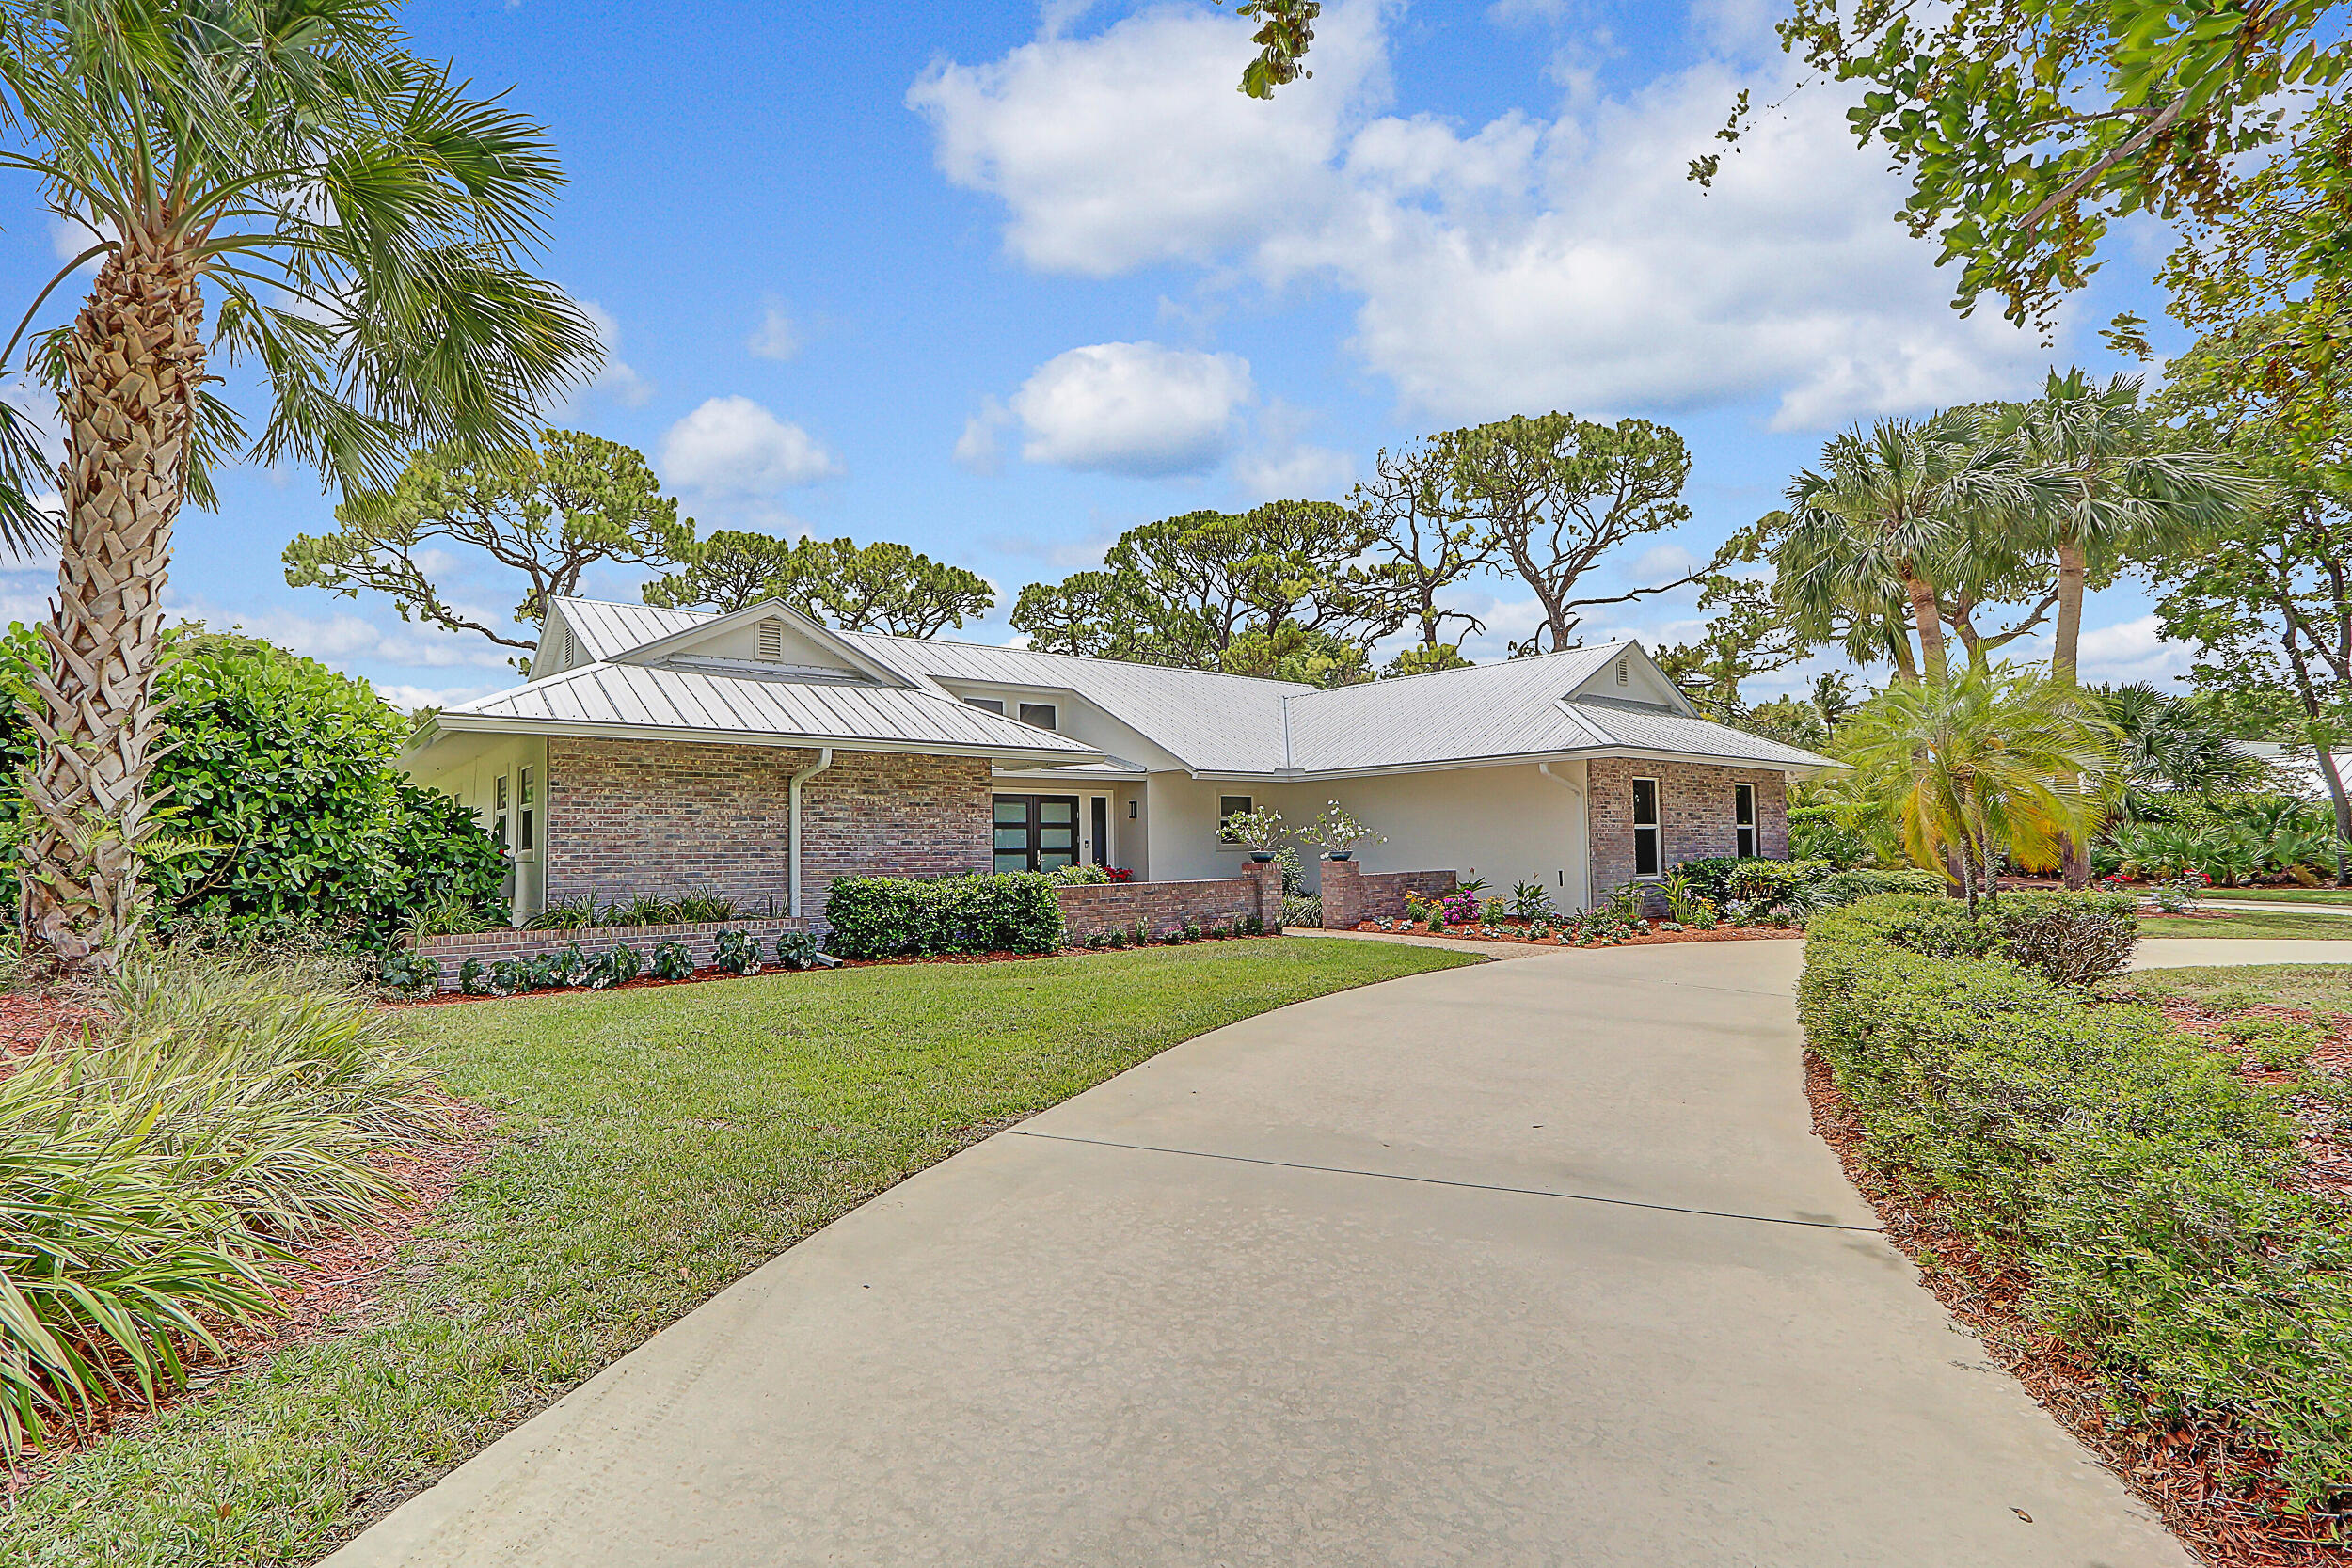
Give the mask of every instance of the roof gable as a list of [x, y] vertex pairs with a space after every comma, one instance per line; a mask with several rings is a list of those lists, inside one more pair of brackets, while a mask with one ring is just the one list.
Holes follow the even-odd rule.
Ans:
[[913, 686], [920, 683], [864, 643], [823, 626], [780, 600], [771, 598], [731, 612], [710, 616], [611, 656], [609, 662], [632, 665], [666, 665], [756, 674], [771, 673], [788, 678], [826, 678], [873, 681], [893, 686]]

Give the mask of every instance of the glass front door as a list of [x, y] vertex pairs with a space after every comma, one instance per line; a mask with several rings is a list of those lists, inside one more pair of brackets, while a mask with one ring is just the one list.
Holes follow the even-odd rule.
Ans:
[[1076, 796], [1001, 795], [994, 796], [993, 827], [993, 868], [998, 873], [1035, 870], [1051, 870], [1078, 863], [1079, 800]]

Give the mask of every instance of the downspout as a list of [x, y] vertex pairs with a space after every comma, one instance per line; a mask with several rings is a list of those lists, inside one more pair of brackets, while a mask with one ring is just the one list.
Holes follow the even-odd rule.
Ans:
[[828, 769], [833, 764], [833, 747], [820, 748], [819, 757], [816, 764], [790, 776], [788, 783], [788, 913], [797, 919], [803, 915], [801, 863], [802, 829], [802, 786], [803, 782]]
[[1581, 876], [1582, 884], [1581, 909], [1590, 909], [1593, 905], [1589, 805], [1587, 789], [1567, 778], [1553, 772], [1550, 762], [1544, 761], [1537, 764], [1539, 774], [1566, 788], [1577, 800], [1579, 822], [1582, 837]]

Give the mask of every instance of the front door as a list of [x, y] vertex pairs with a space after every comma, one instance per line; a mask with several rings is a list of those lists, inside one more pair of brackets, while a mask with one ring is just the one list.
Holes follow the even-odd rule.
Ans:
[[998, 795], [993, 797], [993, 869], [998, 873], [1052, 869], [1078, 863], [1079, 801], [1077, 796]]

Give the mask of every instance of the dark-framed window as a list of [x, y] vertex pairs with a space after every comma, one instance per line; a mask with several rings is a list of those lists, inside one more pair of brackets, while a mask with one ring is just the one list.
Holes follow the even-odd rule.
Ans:
[[1109, 801], [1107, 797], [1096, 796], [1091, 798], [1090, 809], [1092, 836], [1091, 862], [1095, 865], [1107, 867], [1109, 863], [1110, 825]]
[[1246, 795], [1225, 795], [1218, 798], [1217, 811], [1218, 835], [1220, 844], [1224, 844], [1223, 832], [1225, 824], [1236, 816], [1247, 816], [1252, 812], [1254, 804], [1253, 797]]
[[1055, 705], [1023, 702], [1018, 705], [1018, 717], [1021, 721], [1050, 731], [1057, 728], [1057, 713]]
[[967, 705], [999, 715], [1005, 714], [1005, 704], [1002, 699], [979, 697], [966, 697], [961, 700]]
[[993, 798], [993, 869], [998, 873], [1054, 869], [1079, 863], [1079, 799], [1075, 796], [1021, 795], [1000, 794]]
[[1754, 784], [1742, 784], [1735, 785], [1735, 816], [1737, 853], [1741, 858], [1752, 858], [1758, 854], [1756, 792]]
[[1656, 779], [1637, 778], [1631, 781], [1631, 817], [1634, 855], [1634, 871], [1637, 876], [1658, 876], [1662, 867], [1659, 785]]

